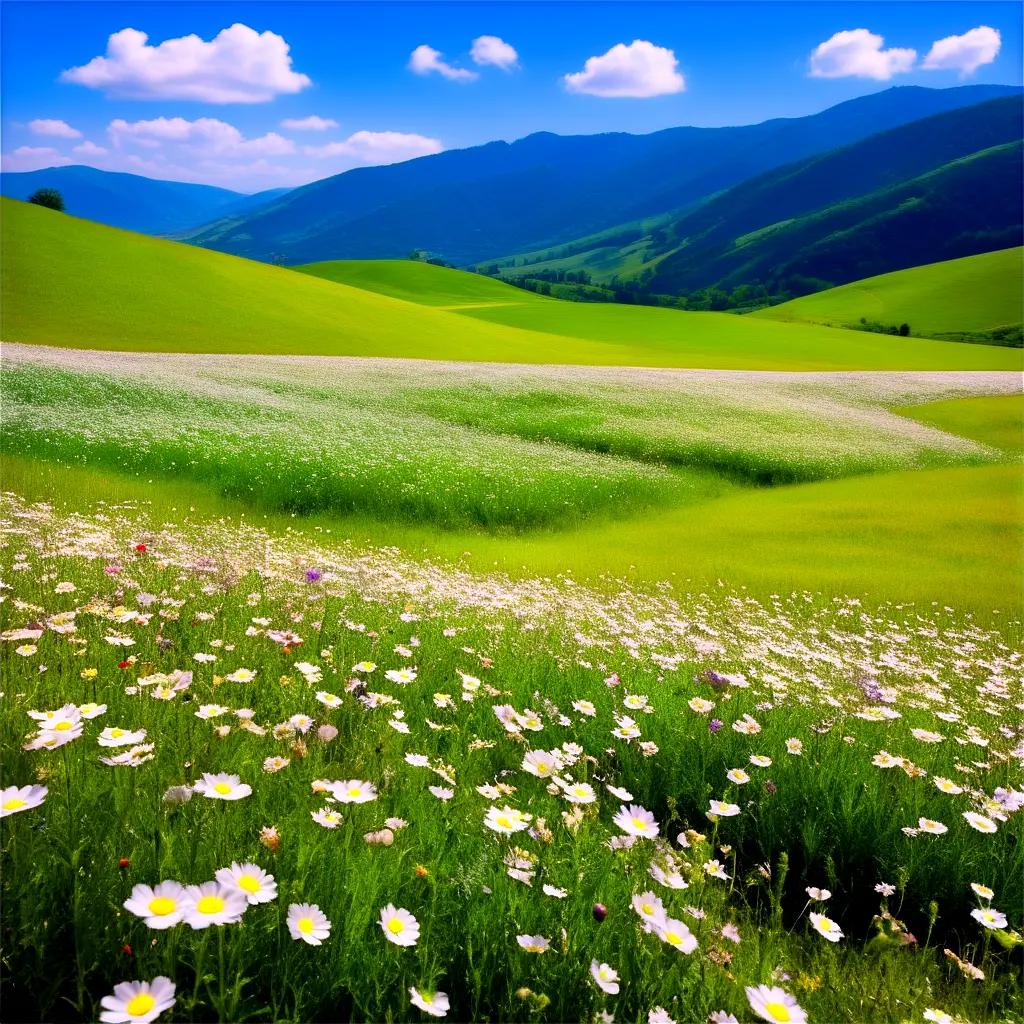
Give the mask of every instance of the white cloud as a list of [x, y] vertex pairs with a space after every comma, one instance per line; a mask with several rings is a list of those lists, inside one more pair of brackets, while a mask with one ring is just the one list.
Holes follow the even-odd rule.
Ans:
[[302, 151], [307, 155], [319, 158], [330, 158], [341, 157], [358, 164], [377, 165], [394, 163], [441, 152], [444, 148], [440, 140], [416, 134], [389, 131], [375, 132], [365, 130], [356, 132], [343, 141], [328, 143], [322, 146], [308, 146]]
[[29, 171], [71, 163], [70, 159], [60, 153], [52, 147], [43, 147], [21, 146], [0, 158], [0, 169], [6, 172], [18, 172]]
[[413, 50], [408, 65], [409, 69], [419, 75], [427, 75], [435, 72], [452, 81], [465, 82], [474, 81], [479, 77], [478, 73], [468, 69], [459, 68], [445, 62], [441, 52], [427, 45], [420, 45]]
[[56, 137], [68, 139], [82, 138], [82, 133], [63, 120], [51, 119], [36, 119], [29, 122], [28, 127], [31, 132], [36, 135]]
[[916, 49], [898, 48], [883, 49], [884, 38], [864, 28], [838, 32], [815, 48], [810, 57], [810, 76], [823, 78], [860, 77], [883, 81], [888, 80], [896, 74], [908, 72], [913, 66], [917, 56]]
[[91, 140], [87, 140], [72, 148], [73, 153], [79, 156], [89, 158], [97, 158], [106, 156], [109, 152], [109, 150], [90, 141]]
[[970, 75], [979, 67], [994, 61], [1001, 47], [1001, 37], [998, 30], [983, 25], [972, 29], [960, 36], [953, 35], [934, 42], [921, 67], [928, 70], [958, 70], [962, 78]]
[[287, 130], [320, 132], [339, 127], [338, 121], [328, 118], [323, 118], [316, 115], [311, 115], [304, 118], [289, 118], [281, 121], [281, 127]]
[[295, 143], [273, 132], [251, 139], [245, 138], [237, 127], [217, 119], [203, 118], [191, 121], [179, 117], [161, 118], [133, 122], [117, 119], [109, 123], [107, 131], [113, 145], [118, 148], [135, 143], [151, 150], [169, 143], [200, 157], [250, 156], [277, 156], [295, 153]]
[[488, 35], [482, 35], [473, 40], [470, 55], [475, 64], [482, 66], [494, 66], [506, 71], [511, 71], [518, 67], [518, 53], [512, 46], [499, 37]]
[[563, 80], [568, 91], [608, 98], [645, 98], [682, 92], [685, 88], [685, 79], [678, 69], [678, 61], [673, 51], [644, 40], [634, 40], [630, 45], [619, 43], [609, 49], [605, 54], [588, 58], [582, 71], [565, 75]]
[[217, 104], [266, 102], [281, 94], [297, 93], [312, 83], [308, 77], [293, 70], [288, 44], [281, 36], [268, 31], [260, 33], [245, 25], [236, 23], [208, 42], [195, 34], [167, 40], [156, 46], [147, 45], [148, 35], [133, 28], [126, 28], [109, 36], [106, 56], [96, 56], [85, 65], [64, 70], [60, 79], [105, 91], [112, 95], [137, 99], [185, 99]]

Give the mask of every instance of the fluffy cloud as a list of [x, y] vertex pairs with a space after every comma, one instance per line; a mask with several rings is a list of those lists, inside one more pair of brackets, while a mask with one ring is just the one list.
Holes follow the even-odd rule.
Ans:
[[315, 147], [305, 146], [303, 152], [307, 155], [319, 158], [344, 158], [351, 164], [377, 165], [394, 163], [441, 152], [444, 148], [440, 140], [416, 134], [387, 131], [375, 132], [363, 130], [353, 133], [347, 139]]
[[86, 140], [72, 149], [73, 153], [84, 158], [98, 158], [106, 156], [109, 152], [109, 150], [90, 141]]
[[43, 147], [21, 146], [0, 158], [0, 169], [7, 172], [18, 172], [29, 171], [71, 163], [70, 159], [60, 153], [52, 147]]
[[470, 55], [475, 64], [482, 66], [494, 66], [506, 71], [511, 71], [518, 67], [518, 53], [512, 46], [500, 38], [492, 35], [482, 35], [473, 40]]
[[588, 58], [582, 71], [565, 75], [563, 80], [567, 89], [571, 92], [610, 98], [645, 98], [681, 92], [685, 90], [685, 79], [678, 69], [678, 61], [673, 51], [644, 40], [634, 40], [630, 45], [619, 43], [602, 55]]
[[338, 122], [329, 118], [323, 118], [316, 115], [311, 115], [301, 119], [289, 118], [281, 121], [281, 127], [287, 130], [320, 132], [339, 127]]
[[28, 127], [32, 134], [69, 139], [81, 138], [83, 134], [62, 120], [48, 119], [36, 119], [29, 122]]
[[247, 140], [237, 127], [217, 119], [203, 118], [191, 121], [179, 117], [171, 118], [160, 117], [155, 119], [132, 122], [117, 118], [108, 125], [108, 136], [117, 149], [133, 143], [150, 150], [169, 143], [200, 157], [265, 156], [287, 155], [295, 152], [295, 143], [273, 132]]
[[913, 66], [918, 53], [913, 49], [896, 48], [884, 49], [884, 38], [864, 28], [838, 32], [815, 48], [810, 57], [810, 76], [823, 78], [859, 77], [885, 81], [897, 74], [908, 72]]
[[288, 45], [282, 37], [268, 31], [260, 33], [245, 25], [236, 23], [208, 42], [194, 34], [165, 41], [156, 46], [148, 45], [146, 33], [127, 27], [109, 37], [106, 56], [97, 56], [83, 66], [66, 69], [61, 76], [62, 80], [102, 90], [112, 95], [137, 99], [185, 99], [217, 104], [266, 102], [278, 95], [296, 93], [312, 83], [308, 76], [294, 71]]
[[436, 73], [451, 81], [466, 82], [474, 81], [479, 77], [478, 73], [468, 69], [459, 68], [449, 64], [443, 60], [443, 53], [427, 45], [420, 45], [413, 50], [408, 65], [409, 69], [419, 75], [428, 75], [432, 73]]
[[972, 29], [959, 36], [954, 35], [934, 42], [929, 52], [924, 59], [922, 67], [929, 70], [945, 70], [950, 69], [959, 71], [962, 77], [970, 75], [979, 67], [994, 61], [1001, 47], [1001, 37], [998, 30], [983, 25]]

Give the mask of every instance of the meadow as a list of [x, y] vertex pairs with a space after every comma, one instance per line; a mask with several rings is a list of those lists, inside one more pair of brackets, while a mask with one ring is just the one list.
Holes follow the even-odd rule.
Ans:
[[763, 603], [725, 587], [678, 597], [622, 588], [611, 599], [568, 582], [480, 577], [379, 550], [299, 543], [240, 525], [164, 521], [156, 509], [103, 503], [68, 515], [6, 495], [3, 521], [5, 777], [25, 787], [3, 791], [6, 1013], [50, 1019], [94, 1019], [123, 979], [169, 979], [161, 989], [120, 991], [121, 1003], [151, 1010], [172, 984], [173, 1017], [190, 1020], [341, 1019], [569, 1020], [606, 1012], [624, 1020], [861, 1020], [1012, 1019], [1022, 1011], [1016, 969], [1024, 872], [1018, 823], [1020, 734], [1006, 723], [1020, 699], [1021, 656], [996, 632], [957, 615], [791, 593]]
[[0, 881], [4, 1018], [47, 1021], [632, 1021], [638, 1024], [1024, 1021], [1020, 975], [1024, 895], [1024, 655], [1024, 414], [1019, 351], [718, 314], [557, 302], [472, 274], [406, 261], [351, 261], [276, 268], [5, 203], [0, 546]]

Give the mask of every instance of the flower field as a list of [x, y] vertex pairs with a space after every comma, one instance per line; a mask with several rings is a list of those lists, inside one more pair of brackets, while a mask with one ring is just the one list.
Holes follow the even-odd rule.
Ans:
[[[861, 1021], [1019, 1021], [1024, 884], [1021, 623], [983, 626], [961, 611], [795, 592], [759, 600], [725, 586], [685, 594], [668, 588], [591, 590], [565, 579], [509, 579], [408, 558], [395, 551], [268, 534], [226, 519], [192, 527], [139, 504], [100, 504], [71, 512], [5, 495], [2, 514], [0, 634], [4, 695], [0, 703], [4, 1017], [13, 1020], [378, 1020]], [[984, 449], [910, 423], [899, 436], [880, 404], [846, 398], [878, 447], [907, 457], [986, 458]], [[101, 421], [103, 452], [129, 451], [131, 411], [113, 410]], [[31, 444], [91, 444], [82, 422], [51, 420]], [[213, 403], [214, 378], [198, 375], [201, 399]], [[806, 406], [839, 401], [812, 388]], [[294, 393], [283, 388], [281, 404], [297, 417]], [[558, 458], [579, 455], [563, 441]]]

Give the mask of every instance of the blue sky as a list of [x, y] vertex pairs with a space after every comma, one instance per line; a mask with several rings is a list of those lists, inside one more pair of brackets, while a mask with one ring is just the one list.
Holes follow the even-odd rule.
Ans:
[[643, 3], [639, 2], [395, 3], [47, 3], [7, 0], [2, 7], [2, 146], [5, 170], [75, 162], [181, 180], [201, 181], [246, 191], [301, 183], [354, 167], [543, 131], [571, 134], [613, 131], [647, 132], [681, 124], [716, 126], [809, 114], [847, 99], [896, 85], [1021, 84], [1021, 4], [954, 2]]

